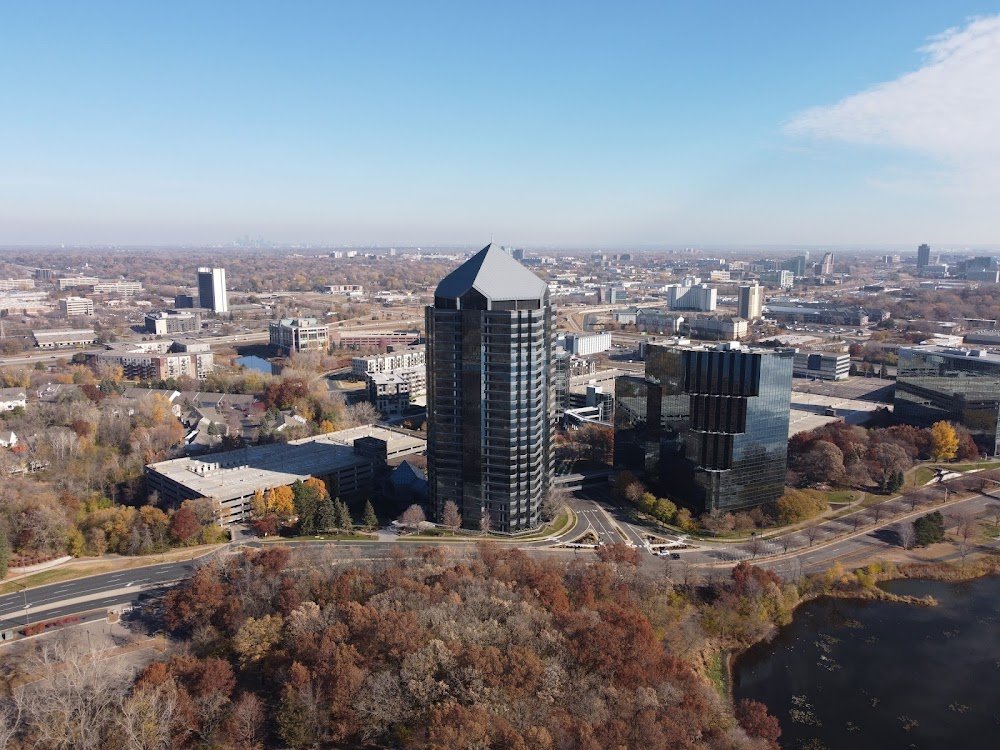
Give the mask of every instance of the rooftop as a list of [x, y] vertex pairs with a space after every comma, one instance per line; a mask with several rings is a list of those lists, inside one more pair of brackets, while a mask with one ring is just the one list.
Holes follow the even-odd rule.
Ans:
[[436, 288], [435, 297], [458, 299], [474, 288], [489, 301], [542, 300], [548, 295], [548, 284], [530, 271], [497, 245], [490, 243], [443, 279]]
[[390, 455], [402, 449], [422, 447], [424, 443], [422, 439], [378, 426], [363, 426], [338, 432], [282, 443], [263, 445], [197, 457], [179, 458], [148, 465], [147, 469], [165, 476], [203, 496], [224, 501], [246, 496], [256, 490], [286, 485], [315, 476], [325, 476], [352, 467], [371, 463], [369, 459], [355, 454], [353, 440], [364, 437], [375, 437], [387, 441]]
[[921, 346], [902, 347], [900, 351], [910, 350], [937, 354], [954, 359], [975, 359], [992, 363], [1000, 363], [1000, 353], [979, 348], [962, 348], [938, 345], [919, 345]]

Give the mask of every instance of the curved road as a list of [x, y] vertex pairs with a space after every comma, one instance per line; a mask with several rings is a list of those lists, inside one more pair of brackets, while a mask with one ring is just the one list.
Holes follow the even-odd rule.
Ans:
[[[696, 542], [681, 552], [681, 563], [699, 568], [728, 567], [749, 558], [784, 575], [794, 576], [826, 569], [835, 561], [851, 564], [896, 544], [886, 529], [902, 520], [908, 520], [942, 506], [938, 504], [913, 508], [901, 501], [888, 501], [892, 516], [885, 512], [878, 523], [861, 525], [855, 530], [850, 516], [824, 522], [809, 541], [803, 530], [761, 541], [756, 555], [743, 544], [707, 544]], [[159, 591], [191, 576], [198, 567], [215, 559], [222, 552], [235, 550], [238, 544], [193, 560], [158, 564], [61, 582], [0, 596], [0, 631], [21, 628], [30, 623], [133, 603], [145, 591]], [[577, 523], [557, 536], [516, 545], [537, 556], [578, 554], [582, 551], [559, 546], [592, 531], [602, 543], [623, 543], [651, 553], [642, 527], [635, 524], [625, 510], [606, 502], [606, 492], [585, 490], [571, 501]], [[297, 547], [318, 548], [327, 559], [362, 562], [388, 560], [401, 544], [454, 546], [474, 543], [480, 540], [411, 541], [397, 538], [390, 541], [288, 542]], [[998, 499], [989, 495], [978, 495], [947, 504], [945, 512], [960, 508], [980, 515]], [[678, 561], [643, 553], [644, 566], [670, 566]], [[261, 547], [262, 542], [250, 541], [246, 546]], [[872, 514], [870, 508], [857, 512]], [[998, 540], [988, 546], [998, 546]]]

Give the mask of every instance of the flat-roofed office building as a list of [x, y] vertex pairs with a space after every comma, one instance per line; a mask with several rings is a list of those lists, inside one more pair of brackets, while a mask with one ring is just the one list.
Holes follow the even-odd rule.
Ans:
[[980, 349], [968, 349], [928, 345], [900, 348], [893, 412], [901, 419], [915, 425], [928, 426], [938, 421], [945, 420], [956, 422], [967, 428], [983, 452], [995, 456], [1000, 450], [1000, 355]]

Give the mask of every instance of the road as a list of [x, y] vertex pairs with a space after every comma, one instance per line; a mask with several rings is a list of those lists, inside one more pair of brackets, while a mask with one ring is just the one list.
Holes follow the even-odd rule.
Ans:
[[[902, 520], [908, 521], [942, 506], [938, 503], [912, 509], [901, 501], [889, 501], [898, 504], [896, 516], [883, 514], [875, 527], [854, 529], [850, 515], [818, 525], [811, 541], [802, 531], [762, 540], [755, 555], [746, 544], [689, 542], [689, 548], [677, 549], [683, 562], [698, 569], [727, 568], [741, 560], [749, 560], [789, 577], [824, 570], [837, 561], [847, 567], [897, 545], [888, 527]], [[22, 628], [27, 621], [47, 620], [133, 602], [142, 592], [159, 590], [191, 576], [198, 566], [235, 551], [233, 547], [193, 560], [165, 563], [67, 581], [0, 596], [0, 630]], [[524, 542], [516, 545], [534, 556], [562, 558], [582, 551], [564, 547], [592, 530], [603, 544], [623, 543], [642, 551], [642, 564], [648, 567], [661, 567], [665, 562], [654, 554], [641, 525], [633, 522], [627, 509], [614, 504], [607, 488], [586, 488], [569, 503], [576, 515], [576, 524], [555, 537]], [[389, 541], [291, 542], [297, 549], [315, 552], [316, 562], [370, 562], [391, 560], [402, 546], [466, 546], [460, 541], [409, 541], [404, 537]], [[942, 512], [967, 511], [982, 515], [998, 499], [989, 495], [979, 495], [950, 503]], [[655, 534], [669, 541], [678, 539], [657, 530]], [[264, 544], [253, 540], [244, 545], [259, 548]], [[473, 544], [481, 540], [472, 537], [466, 544]], [[872, 513], [870, 508], [858, 512]]]

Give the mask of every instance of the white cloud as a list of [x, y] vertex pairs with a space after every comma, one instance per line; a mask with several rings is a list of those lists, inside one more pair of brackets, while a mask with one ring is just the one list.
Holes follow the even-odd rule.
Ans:
[[927, 57], [922, 67], [895, 80], [879, 84], [831, 105], [819, 106], [800, 112], [785, 128], [787, 134], [859, 144], [894, 147], [932, 156], [957, 168], [962, 181], [971, 178], [976, 182], [1000, 174], [1000, 15], [973, 19], [964, 27], [950, 29], [935, 37], [921, 50]]

